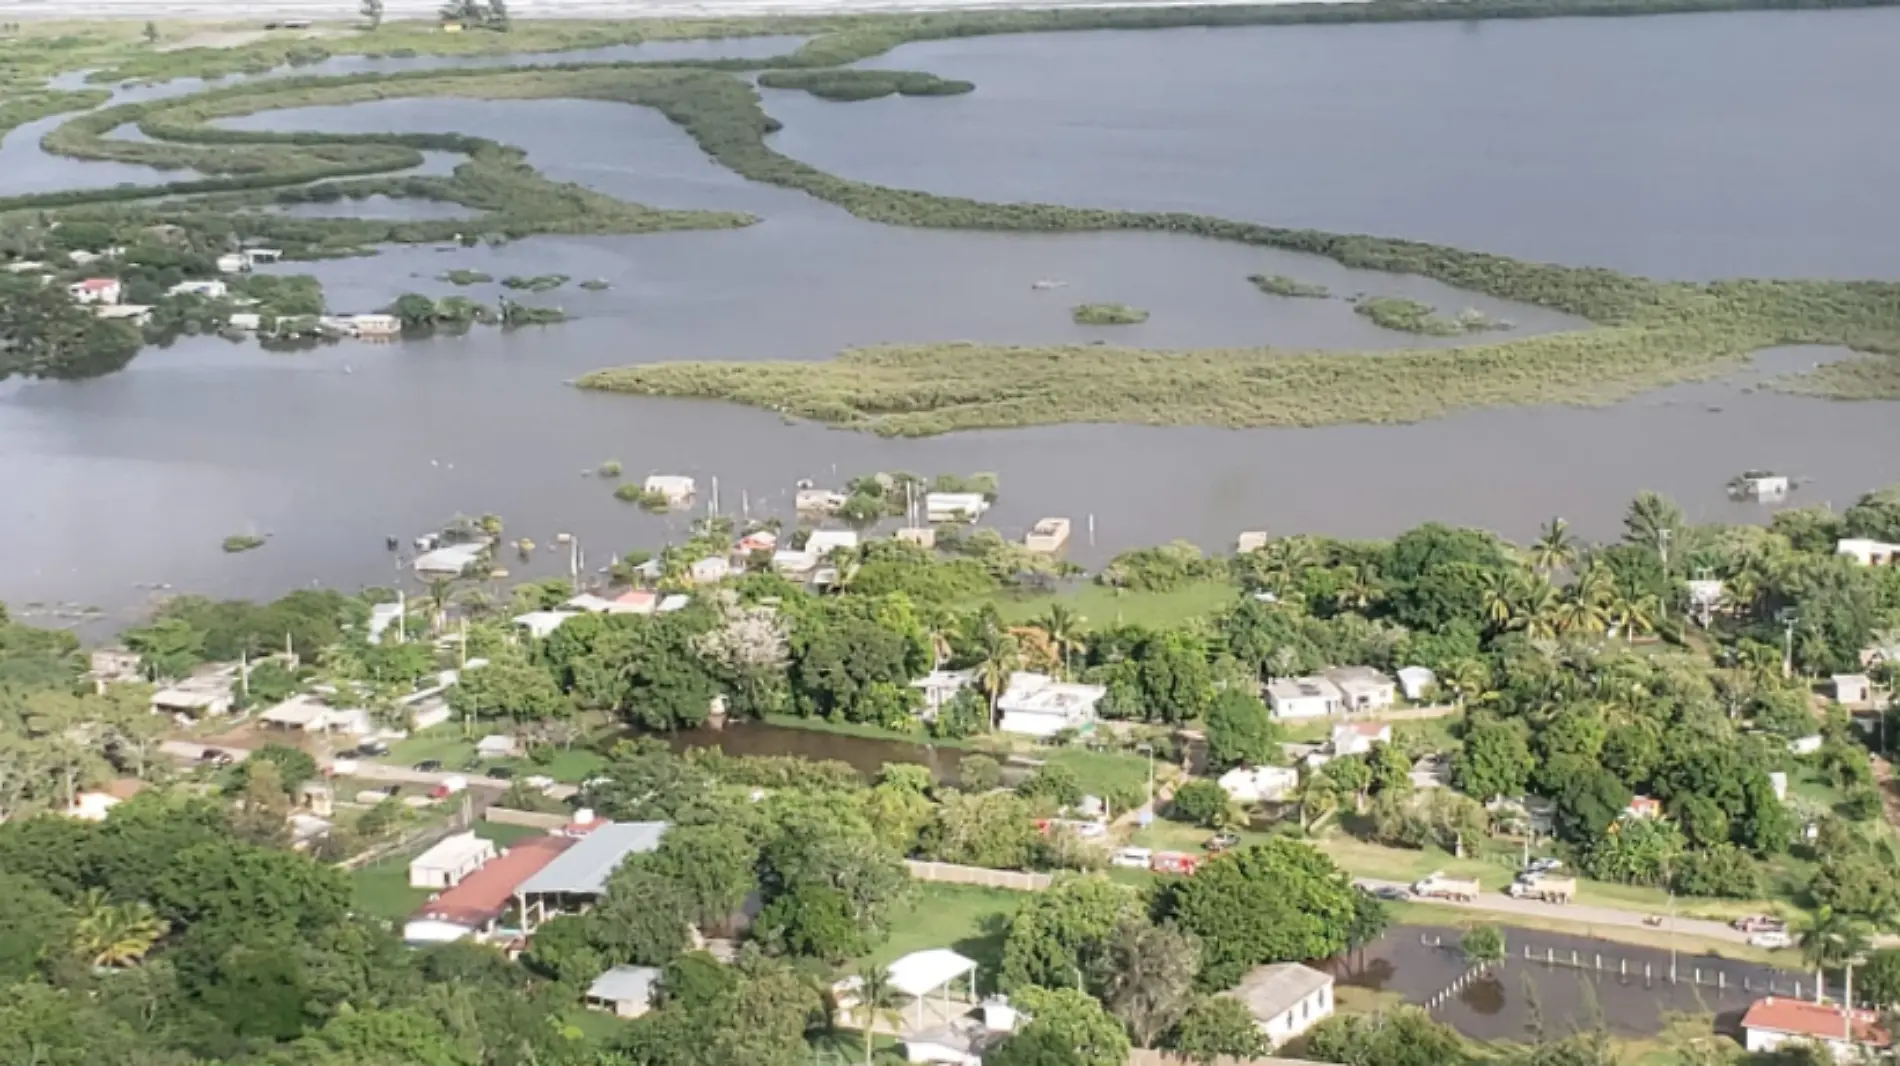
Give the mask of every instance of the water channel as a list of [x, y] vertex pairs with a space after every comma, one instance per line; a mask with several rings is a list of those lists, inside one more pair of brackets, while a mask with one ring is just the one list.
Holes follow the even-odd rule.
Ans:
[[[764, 220], [744, 230], [598, 238], [537, 238], [494, 249], [394, 248], [374, 258], [288, 266], [319, 275], [339, 310], [378, 307], [402, 291], [462, 292], [433, 279], [449, 269], [607, 279], [610, 291], [544, 294], [577, 318], [554, 328], [277, 355], [215, 339], [185, 340], [96, 382], [0, 383], [0, 600], [96, 603], [114, 620], [132, 617], [159, 585], [217, 595], [270, 596], [294, 586], [386, 583], [396, 574], [381, 539], [430, 528], [454, 513], [501, 513], [515, 536], [576, 532], [593, 557], [684, 536], [686, 518], [643, 515], [580, 472], [617, 457], [633, 477], [659, 471], [720, 479], [722, 501], [785, 512], [795, 479], [836, 480], [877, 469], [1000, 474], [1004, 497], [988, 521], [1012, 536], [1043, 515], [1096, 516], [1097, 539], [1071, 547], [1085, 565], [1123, 548], [1181, 537], [1220, 550], [1243, 528], [1382, 536], [1432, 518], [1525, 535], [1557, 513], [1587, 536], [1614, 536], [1623, 504], [1642, 488], [1674, 495], [1694, 520], [1753, 520], [1768, 512], [1728, 501], [1722, 485], [1743, 466], [1772, 466], [1808, 480], [1789, 502], [1846, 504], [1864, 489], [1900, 479], [1900, 426], [1889, 403], [1833, 404], [1761, 391], [1760, 381], [1841, 353], [1787, 350], [1731, 381], [1665, 389], [1613, 407], [1481, 411], [1417, 425], [1268, 430], [1076, 425], [895, 441], [829, 430], [734, 406], [583, 394], [563, 382], [598, 366], [673, 358], [812, 359], [877, 341], [1118, 342], [1160, 347], [1260, 344], [1368, 349], [1419, 343], [1369, 326], [1341, 302], [1269, 299], [1245, 284], [1247, 273], [1289, 273], [1345, 291], [1394, 292], [1513, 317], [1524, 332], [1570, 326], [1563, 317], [1308, 258], [1154, 234], [1031, 236], [910, 230], [865, 224], [818, 200], [737, 179], [652, 111], [597, 102], [400, 100], [245, 117], [232, 125], [271, 129], [464, 130], [522, 146], [549, 175], [657, 206], [746, 209]], [[877, 62], [975, 78], [969, 97], [837, 104], [771, 91], [779, 149], [849, 174], [976, 195], [1197, 210], [1435, 239], [1568, 261], [1608, 261], [1667, 274], [1900, 275], [1895, 212], [1867, 209], [1900, 166], [1900, 144], [1844, 119], [1894, 67], [1860, 59], [1875, 28], [1900, 28], [1900, 11], [1862, 11], [1496, 24], [1379, 26], [977, 39], [909, 46]], [[1317, 121], [1386, 76], [1383, 60], [1433, 69], [1417, 96], [1491, 101], [1510, 131], [1480, 139], [1397, 137], [1418, 102], [1399, 92], [1341, 132]], [[1772, 81], [1819, 69], [1799, 107], [1755, 108], [1745, 93], [1720, 122], [1723, 82], [1764, 36], [1781, 48]], [[36, 156], [31, 182], [57, 188], [97, 166], [43, 157], [19, 131], [0, 150], [0, 192], [15, 191], [13, 161]], [[1149, 324], [1112, 332], [1073, 325], [1066, 308], [1084, 300], [1121, 300], [1153, 311]], [[1785, 144], [1828, 197], [1823, 211], [1749, 162]], [[1634, 105], [1617, 80], [1653, 68], [1660, 48], [1680, 76]], [[1645, 229], [1685, 182], [1704, 191], [1676, 228]], [[1569, 88], [1521, 83], [1533, 57], [1575, 50], [1550, 76]], [[1572, 109], [1525, 121], [1519, 91], [1569, 100]], [[218, 551], [226, 534], [269, 533], [267, 547], [238, 557]], [[1546, 175], [1601, 156], [1598, 165], [1554, 192]], [[1165, 65], [1186, 80], [1158, 94], [1141, 72]], [[1656, 131], [1681, 125], [1702, 148], [1678, 150]], [[1074, 78], [1088, 86], [1088, 116], [1073, 111]], [[1448, 170], [1467, 178], [1462, 198], [1443, 195]], [[299, 206], [299, 215], [350, 210], [347, 204]], [[556, 572], [549, 554], [515, 573]], [[415, 206], [380, 200], [366, 209], [398, 214]], [[1224, 75], [1249, 89], [1211, 97]], [[1369, 181], [1388, 195], [1346, 197]], [[1634, 184], [1597, 180], [1614, 166]]]

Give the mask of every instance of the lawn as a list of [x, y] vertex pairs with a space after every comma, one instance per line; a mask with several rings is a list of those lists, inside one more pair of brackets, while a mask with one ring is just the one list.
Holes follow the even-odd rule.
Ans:
[[432, 894], [430, 890], [411, 888], [408, 883], [409, 854], [389, 857], [350, 873], [353, 890], [353, 908], [358, 914], [399, 921], [414, 912]]
[[1022, 893], [973, 886], [927, 883], [919, 885], [913, 900], [891, 920], [892, 936], [860, 961], [882, 965], [911, 952], [931, 948], [948, 947], [979, 962], [979, 989], [992, 988], [1001, 965], [1004, 926], [1025, 897]]
[[1152, 627], [1174, 627], [1192, 619], [1208, 617], [1235, 604], [1241, 593], [1235, 585], [1216, 581], [1196, 581], [1165, 592], [1147, 592], [1116, 589], [1092, 583], [1078, 584], [1055, 593], [1028, 596], [1004, 591], [989, 597], [1005, 623], [1024, 624], [1046, 613], [1050, 605], [1059, 602], [1075, 610], [1095, 627], [1134, 623]]
[[564, 783], [577, 784], [598, 773], [607, 763], [606, 757], [581, 742], [565, 750], [557, 749], [542, 763], [528, 758], [479, 759], [476, 753], [477, 737], [464, 737], [459, 724], [450, 723], [417, 733], [392, 744], [390, 753], [381, 760], [397, 766], [411, 766], [426, 760], [439, 761], [445, 771], [460, 771], [475, 767], [508, 766], [519, 776], [543, 775]]

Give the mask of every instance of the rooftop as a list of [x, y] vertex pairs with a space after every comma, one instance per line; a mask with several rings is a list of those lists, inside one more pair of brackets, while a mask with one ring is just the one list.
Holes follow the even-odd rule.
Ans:
[[896, 990], [913, 998], [921, 997], [946, 985], [957, 978], [976, 970], [979, 963], [946, 947], [913, 952], [893, 961], [888, 968], [889, 983]]
[[664, 822], [604, 823], [555, 861], [540, 869], [519, 886], [522, 893], [584, 895], [597, 895], [603, 892], [610, 876], [629, 855], [654, 851], [669, 825]]
[[[1743, 1029], [1762, 1029], [1799, 1036], [1824, 1039], [1846, 1039], [1849, 1013], [1839, 1006], [1815, 1004], [1801, 999], [1771, 996], [1754, 1002], [1742, 1020]], [[1855, 1041], [1882, 1047], [1890, 1045], [1890, 1035], [1880, 1027], [1878, 1014], [1871, 1010], [1856, 1010], [1851, 1013]]]
[[441, 893], [420, 907], [412, 917], [450, 922], [476, 928], [500, 916], [520, 886], [575, 846], [574, 840], [557, 835], [525, 838], [453, 887]]
[[1019, 671], [1012, 674], [1007, 688], [998, 700], [998, 705], [1006, 710], [1036, 713], [1063, 714], [1084, 711], [1092, 707], [1106, 695], [1106, 686], [1053, 681], [1048, 675]]
[[1325, 678], [1317, 677], [1276, 679], [1268, 684], [1267, 690], [1270, 697], [1284, 700], [1310, 698], [1336, 698], [1341, 695], [1337, 686]]
[[1388, 733], [1391, 727], [1388, 723], [1375, 721], [1358, 721], [1345, 723], [1335, 726], [1335, 732], [1345, 731], [1369, 738], [1376, 739]]
[[458, 867], [470, 859], [494, 854], [493, 842], [477, 836], [471, 831], [451, 835], [432, 846], [411, 861], [411, 867]]
[[1324, 671], [1324, 677], [1335, 684], [1344, 687], [1350, 685], [1389, 685], [1392, 680], [1382, 672], [1369, 666], [1348, 666], [1334, 668]]
[[660, 970], [650, 966], [618, 965], [603, 973], [591, 983], [587, 990], [587, 998], [619, 1003], [629, 1001], [647, 1003], [651, 1001], [654, 986], [662, 975]]
[[1298, 963], [1282, 963], [1258, 967], [1250, 971], [1233, 990], [1225, 994], [1241, 1000], [1254, 1017], [1262, 1019], [1277, 1017], [1318, 990], [1334, 983], [1333, 976]]

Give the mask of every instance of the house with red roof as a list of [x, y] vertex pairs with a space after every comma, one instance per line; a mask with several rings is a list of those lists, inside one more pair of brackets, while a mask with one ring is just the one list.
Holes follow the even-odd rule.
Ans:
[[122, 285], [117, 278], [86, 278], [67, 287], [69, 294], [75, 302], [83, 304], [117, 305], [122, 297]]
[[1741, 1021], [1746, 1049], [1752, 1053], [1774, 1052], [1789, 1042], [1813, 1043], [1827, 1048], [1837, 1060], [1845, 1061], [1858, 1057], [1864, 1050], [1883, 1050], [1891, 1046], [1891, 1038], [1882, 1026], [1877, 1012], [1864, 1009], [1850, 1009], [1834, 1004], [1819, 1004], [1796, 998], [1769, 996], [1753, 1003]]
[[412, 944], [444, 943], [471, 937], [486, 937], [497, 931], [500, 922], [516, 901], [518, 888], [578, 843], [573, 837], [552, 835], [521, 840], [418, 908], [403, 927], [404, 940]]

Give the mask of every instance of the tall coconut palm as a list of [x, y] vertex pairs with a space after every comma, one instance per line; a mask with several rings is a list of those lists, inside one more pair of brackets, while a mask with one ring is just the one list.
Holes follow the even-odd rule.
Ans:
[[1617, 630], [1625, 637], [1626, 642], [1633, 641], [1635, 636], [1654, 632], [1660, 601], [1653, 593], [1634, 597], [1623, 596], [1619, 593], [1610, 606], [1609, 610]]
[[1354, 569], [1350, 578], [1337, 592], [1335, 598], [1336, 607], [1346, 610], [1363, 611], [1383, 598], [1384, 593], [1378, 582], [1377, 572], [1371, 566], [1361, 565]]
[[1804, 962], [1816, 969], [1816, 1003], [1823, 998], [1826, 970], [1832, 968], [1844, 969], [1848, 993], [1851, 998], [1852, 968], [1872, 945], [1866, 925], [1858, 920], [1824, 905], [1797, 927], [1798, 941]]
[[902, 1016], [898, 1009], [898, 994], [888, 968], [876, 965], [867, 965], [858, 971], [857, 1010], [862, 1028], [866, 1066], [873, 1062], [875, 1047], [875, 1031], [878, 1021], [888, 1022], [894, 1031], [902, 1027]]
[[1660, 551], [1664, 541], [1670, 534], [1683, 528], [1685, 520], [1682, 511], [1671, 501], [1653, 492], [1646, 491], [1638, 495], [1629, 506], [1624, 519], [1625, 540], [1629, 543], [1655, 551]]
[[1533, 567], [1540, 572], [1547, 574], [1568, 567], [1576, 558], [1578, 549], [1574, 538], [1569, 534], [1567, 522], [1560, 517], [1553, 517], [1545, 526], [1540, 537], [1532, 544], [1530, 556]]
[[979, 639], [977, 668], [979, 684], [988, 698], [989, 724], [994, 725], [998, 700], [1008, 686], [1011, 677], [1021, 666], [1020, 650], [1015, 639], [1007, 631], [991, 628], [985, 630]]
[[1463, 658], [1446, 664], [1437, 679], [1439, 684], [1452, 693], [1457, 704], [1461, 708], [1483, 697], [1491, 681], [1490, 671], [1483, 661], [1475, 658]]
[[1481, 589], [1481, 607], [1485, 620], [1495, 629], [1501, 631], [1509, 628], [1514, 615], [1513, 598], [1516, 582], [1514, 573], [1494, 570], [1483, 574]]
[[1520, 582], [1514, 592], [1511, 627], [1521, 629], [1533, 639], [1549, 639], [1557, 634], [1557, 609], [1560, 603], [1559, 595], [1549, 581], [1540, 576], [1534, 576]]
[[1072, 675], [1074, 656], [1086, 650], [1084, 635], [1085, 618], [1068, 606], [1059, 602], [1051, 604], [1048, 610], [1035, 624], [1046, 636], [1048, 643], [1056, 651], [1063, 677]]
[[1574, 589], [1554, 606], [1551, 616], [1551, 624], [1557, 632], [1569, 635], [1591, 635], [1604, 633], [1608, 626], [1608, 614], [1603, 606]]
[[165, 934], [168, 925], [157, 917], [150, 905], [141, 901], [122, 905], [111, 903], [102, 890], [90, 889], [78, 905], [79, 916], [74, 928], [74, 945], [77, 953], [95, 967], [122, 968], [136, 965]]

